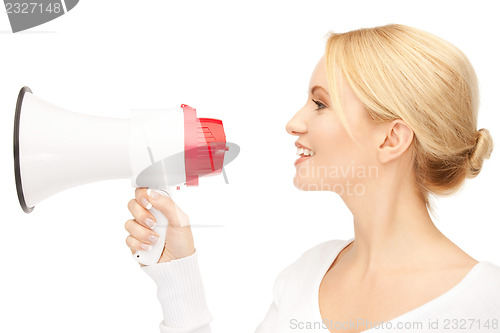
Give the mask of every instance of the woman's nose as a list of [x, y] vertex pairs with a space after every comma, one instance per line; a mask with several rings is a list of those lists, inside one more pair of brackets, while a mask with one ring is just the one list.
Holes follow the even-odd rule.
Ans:
[[287, 123], [286, 127], [286, 131], [291, 135], [298, 135], [306, 132], [307, 130], [306, 122], [302, 119], [300, 117], [300, 111], [294, 115], [294, 117]]

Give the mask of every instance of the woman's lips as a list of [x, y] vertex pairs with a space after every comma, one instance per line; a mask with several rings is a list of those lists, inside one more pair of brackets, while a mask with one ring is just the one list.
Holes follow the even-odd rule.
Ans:
[[301, 156], [301, 157], [297, 159], [294, 163], [295, 166], [300, 163], [301, 163], [307, 159], [312, 157], [310, 156]]
[[315, 152], [311, 149], [297, 142], [295, 142], [295, 146], [297, 147], [297, 155], [300, 155], [300, 159], [299, 157], [295, 162], [294, 165], [296, 165], [315, 155]]

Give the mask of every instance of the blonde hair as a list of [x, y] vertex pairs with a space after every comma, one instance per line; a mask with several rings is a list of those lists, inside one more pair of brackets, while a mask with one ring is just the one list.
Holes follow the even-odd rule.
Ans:
[[473, 67], [464, 53], [452, 44], [432, 34], [412, 27], [396, 24], [390, 24], [371, 28], [364, 28], [343, 33], [329, 33], [325, 51], [329, 90], [334, 108], [338, 113], [342, 123], [352, 137], [346, 122], [341, 103], [341, 85], [335, 78], [334, 68], [338, 68], [347, 80], [349, 85], [366, 109], [371, 119], [377, 123], [401, 119], [413, 130], [413, 165], [418, 191], [429, 209], [429, 194], [446, 195], [456, 192], [462, 185], [466, 178], [473, 178], [480, 172], [484, 159], [489, 158], [493, 148], [493, 140], [488, 130], [484, 129], [477, 130], [477, 118], [479, 103], [479, 95], [477, 79]]

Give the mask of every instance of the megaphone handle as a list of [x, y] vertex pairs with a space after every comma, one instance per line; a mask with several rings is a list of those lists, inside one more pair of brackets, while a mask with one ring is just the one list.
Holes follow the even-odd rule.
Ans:
[[[149, 210], [154, 217], [156, 222], [156, 224], [153, 229], [159, 236], [159, 239], [155, 243], [151, 245], [151, 249], [146, 251], [137, 251], [132, 255], [138, 262], [144, 265], [152, 265], [157, 264], [160, 258], [163, 251], [164, 245], [165, 247], [166, 230], [168, 223], [167, 218], [158, 210], [153, 207], [149, 209]], [[172, 190], [170, 189], [163, 190], [167, 195], [171, 197]]]

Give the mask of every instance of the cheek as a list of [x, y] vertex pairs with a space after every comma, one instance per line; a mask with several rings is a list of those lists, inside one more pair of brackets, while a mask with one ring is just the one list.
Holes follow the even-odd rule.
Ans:
[[319, 154], [317, 160], [320, 160], [326, 163], [341, 159], [347, 156], [352, 149], [352, 145], [353, 143], [347, 132], [344, 128], [335, 118], [331, 117], [317, 122], [317, 130], [312, 136], [314, 140], [314, 146]]
[[332, 168], [347, 170], [354, 168], [365, 167], [374, 163], [373, 159], [372, 144], [373, 139], [370, 135], [370, 129], [363, 123], [359, 122], [355, 123], [349, 122], [350, 129], [357, 140], [359, 145], [351, 138], [340, 122], [334, 117], [326, 119], [323, 119], [315, 124], [317, 131], [311, 132], [314, 146], [318, 152], [317, 157], [311, 167]]

